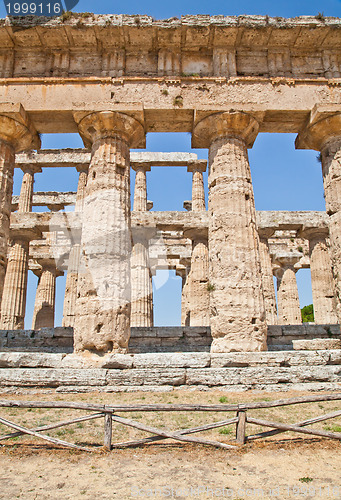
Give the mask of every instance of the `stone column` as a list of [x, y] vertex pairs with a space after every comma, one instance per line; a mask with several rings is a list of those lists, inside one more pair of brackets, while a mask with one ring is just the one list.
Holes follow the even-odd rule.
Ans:
[[40, 147], [40, 140], [29, 119], [21, 105], [17, 105], [5, 103], [0, 105], [0, 301], [2, 296], [6, 269], [7, 261], [7, 249], [9, 234], [11, 207], [15, 157], [15, 153], [26, 150], [33, 149]]
[[150, 232], [147, 232], [146, 228], [135, 228], [133, 232], [133, 245], [131, 263], [131, 319], [130, 323], [132, 327], [153, 327], [153, 306], [152, 277], [149, 262], [149, 244]]
[[86, 146], [93, 146], [84, 202], [81, 247], [81, 260], [79, 274], [74, 335], [75, 351], [86, 350], [99, 353], [110, 351], [127, 351], [130, 334], [130, 302], [131, 298], [130, 281], [131, 237], [130, 200], [130, 160], [129, 147], [139, 147], [145, 139], [144, 128], [138, 120], [121, 112], [75, 113], [75, 118]]
[[211, 352], [250, 351], [266, 350], [266, 336], [267, 332], [260, 266], [259, 239], [256, 224], [256, 216], [247, 147], [251, 147], [258, 130], [258, 124], [254, 118], [242, 112], [224, 112], [206, 116], [194, 128], [192, 146], [197, 148], [209, 147], [209, 268], [210, 304], [211, 316], [210, 321], [213, 340]]
[[[79, 268], [81, 247], [80, 246], [81, 235], [73, 230], [72, 235], [73, 240], [69, 256], [64, 301], [62, 326], [67, 327], [74, 327], [75, 319], [75, 311], [77, 294], [78, 278], [78, 272]], [[76, 198], [75, 211], [77, 213], [82, 213], [88, 174], [88, 166], [82, 166], [77, 168], [79, 175], [78, 185]]]
[[316, 107], [311, 113], [309, 121], [305, 128], [298, 136], [295, 144], [297, 149], [314, 149], [321, 152], [322, 169], [326, 207], [327, 214], [329, 215], [329, 233], [332, 264], [335, 285], [337, 314], [339, 322], [341, 321], [341, 112], [337, 113]]
[[[152, 235], [146, 228], [135, 228], [133, 235], [133, 245], [131, 263], [131, 326], [136, 327], [149, 327], [153, 326], [153, 304], [152, 277], [149, 264], [149, 240]], [[151, 170], [151, 165], [146, 162], [141, 164], [135, 164], [132, 168], [136, 171], [133, 211], [147, 211], [147, 195], [146, 172]]]
[[41, 173], [42, 169], [38, 166], [33, 164], [22, 167], [24, 173], [21, 188], [19, 199], [18, 208], [18, 212], [21, 213], [31, 212], [32, 210], [33, 187], [34, 183], [34, 173]]
[[338, 321], [336, 311], [336, 304], [333, 278], [331, 260], [329, 250], [326, 239], [329, 234], [328, 228], [302, 228], [301, 236], [309, 240], [309, 249], [311, 276], [312, 289], [314, 312], [314, 320], [316, 324], [336, 324]]
[[206, 162], [198, 160], [200, 161], [194, 161], [189, 163], [187, 167], [187, 171], [193, 173], [192, 182], [192, 202], [191, 211], [206, 211], [205, 200], [204, 184], [203, 179], [203, 172], [206, 171]]
[[1, 322], [0, 329], [7, 330], [24, 329], [24, 324], [26, 304], [27, 281], [28, 271], [29, 238], [25, 238], [25, 234], [13, 234], [11, 238], [10, 248], [4, 285], [3, 299], [1, 305]]
[[151, 170], [151, 165], [147, 163], [141, 164], [134, 164], [133, 168], [136, 173], [135, 181], [134, 198], [133, 211], [147, 211], [147, 191], [146, 176], [146, 172]]
[[208, 243], [207, 238], [207, 230], [192, 230], [190, 229], [184, 232], [185, 237], [191, 238], [192, 242], [191, 269], [189, 283], [189, 292], [187, 299], [189, 311], [189, 322], [190, 326], [209, 326], [210, 322], [210, 308], [209, 310], [210, 299], [209, 280], [208, 282], [209, 270]]
[[266, 319], [268, 325], [273, 325], [277, 324], [277, 311], [276, 298], [273, 277], [272, 263], [269, 250], [268, 238], [273, 234], [274, 230], [259, 229], [259, 233], [260, 241], [259, 245], [262, 277], [262, 281], [265, 307]]
[[39, 274], [39, 279], [36, 292], [35, 304], [34, 308], [32, 325], [32, 329], [49, 328], [54, 328], [55, 302], [55, 291], [57, 271], [55, 261], [52, 259], [47, 259], [45, 260], [39, 260], [39, 264], [43, 267], [42, 268]]
[[294, 325], [302, 323], [301, 313], [296, 278], [296, 270], [293, 265], [299, 260], [299, 257], [292, 256], [294, 257], [277, 258], [278, 266], [275, 270], [275, 275], [277, 279], [277, 291], [278, 313], [278, 325]]
[[[8, 330], [24, 329], [24, 324], [26, 304], [28, 270], [29, 248], [29, 244], [30, 240], [39, 236], [39, 232], [22, 229], [19, 233], [11, 232], [11, 241], [5, 278], [3, 292], [3, 299], [1, 305], [1, 319], [0, 328]], [[23, 168], [24, 173], [19, 200], [18, 212], [23, 213], [30, 212], [32, 209], [34, 174], [43, 170], [33, 164]]]
[[76, 168], [79, 173], [78, 184], [77, 191], [75, 209], [75, 212], [82, 212], [84, 203], [84, 199], [85, 195], [87, 181], [88, 175], [88, 166], [81, 166]]
[[75, 312], [77, 295], [78, 279], [78, 274], [79, 270], [81, 246], [80, 243], [80, 235], [77, 235], [73, 230], [73, 235], [74, 241], [70, 250], [67, 272], [65, 291], [63, 310], [63, 315], [62, 326], [67, 327], [74, 327], [75, 319]]
[[181, 326], [190, 326], [190, 310], [189, 306], [190, 288], [190, 269], [186, 267], [186, 271], [182, 275], [182, 284], [181, 307]]

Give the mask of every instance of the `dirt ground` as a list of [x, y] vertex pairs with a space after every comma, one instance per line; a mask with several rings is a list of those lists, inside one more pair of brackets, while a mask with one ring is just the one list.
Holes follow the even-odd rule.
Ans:
[[[278, 499], [300, 498], [311, 499], [341, 499], [341, 442], [289, 433], [249, 443], [243, 447], [235, 450], [224, 450], [206, 446], [166, 441], [132, 449], [117, 449], [107, 454], [101, 447], [103, 440], [103, 420], [99, 419], [67, 429], [50, 431], [49, 435], [75, 443], [91, 445], [95, 451], [91, 453], [63, 449], [29, 436], [0, 442], [0, 498], [55, 499], [89, 499], [174, 498], [178, 499], [197, 498], [230, 498], [236, 500], [247, 498]], [[149, 394], [144, 393], [105, 395], [101, 394], [71, 395], [42, 394], [36, 395], [0, 395], [1, 399], [86, 401], [124, 404], [133, 403], [205, 403], [257, 401], [293, 397], [299, 395], [294, 393], [274, 394], [245, 393], [223, 395], [217, 391], [206, 393], [193, 392], [189, 393]], [[263, 418], [286, 422], [294, 422], [340, 409], [340, 401], [329, 402], [268, 410], [257, 410]], [[129, 414], [130, 418], [172, 429], [195, 426], [202, 422], [212, 422], [222, 419], [222, 414], [177, 415], [172, 413], [148, 415], [141, 413]], [[51, 410], [24, 410], [1, 408], [0, 413], [3, 417], [31, 428], [80, 415], [74, 411], [62, 410], [51, 415]], [[113, 441], [146, 436], [138, 431], [118, 425], [114, 427]], [[215, 430], [196, 435], [229, 443], [233, 443], [233, 432]], [[314, 427], [339, 432], [339, 421], [335, 420], [313, 425]], [[253, 427], [247, 430], [249, 435], [261, 429]], [[8, 428], [1, 427], [1, 434], [8, 433]]]

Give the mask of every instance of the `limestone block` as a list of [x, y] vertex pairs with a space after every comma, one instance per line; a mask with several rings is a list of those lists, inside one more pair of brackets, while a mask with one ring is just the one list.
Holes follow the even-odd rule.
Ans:
[[202, 368], [210, 366], [210, 353], [163, 353], [161, 354], [147, 353], [145, 354], [136, 354], [134, 357], [133, 364], [134, 368], [189, 368]]
[[162, 385], [166, 384], [171, 385], [179, 385], [185, 383], [185, 369], [147, 369], [121, 370], [116, 370], [108, 370], [106, 380], [106, 385]]
[[280, 352], [252, 353], [240, 353], [212, 354], [211, 357], [211, 368], [234, 367], [261, 366], [273, 366], [286, 367], [301, 365], [323, 365], [328, 363], [329, 359], [329, 353], [302, 353], [290, 351], [282, 351]]
[[293, 350], [312, 350], [337, 349], [341, 349], [341, 339], [329, 339], [323, 338], [325, 339], [320, 339], [298, 340], [293, 340]]
[[199, 384], [212, 386], [242, 384], [249, 384], [253, 385], [260, 384], [269, 384], [269, 380], [273, 384], [279, 384], [296, 383], [308, 381], [318, 381], [341, 382], [341, 367], [337, 366], [308, 366], [306, 367], [290, 368], [282, 367], [284, 368], [269, 367], [265, 368], [261, 367], [253, 368], [224, 368], [188, 369], [186, 379], [188, 385], [193, 384]]
[[60, 368], [63, 359], [65, 355], [60, 353], [39, 353], [11, 352], [2, 352], [0, 355], [0, 368]]
[[94, 386], [105, 385], [106, 370], [96, 369], [47, 369], [43, 368], [29, 369], [13, 368], [9, 369], [3, 367], [0, 371], [0, 386], [14, 386], [23, 387], [27, 386], [48, 387], [57, 387], [61, 385], [73, 385]]
[[130, 369], [134, 366], [133, 365], [134, 356], [127, 354], [114, 353], [112, 354], [107, 354], [103, 359], [101, 363], [101, 367], [103, 368], [114, 369]]

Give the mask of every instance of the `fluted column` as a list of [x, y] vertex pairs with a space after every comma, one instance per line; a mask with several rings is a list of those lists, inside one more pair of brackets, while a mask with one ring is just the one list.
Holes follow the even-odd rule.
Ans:
[[0, 329], [7, 330], [24, 329], [24, 324], [26, 304], [27, 279], [28, 271], [29, 239], [25, 239], [22, 235], [13, 235], [11, 240], [6, 274], [4, 284], [4, 288], [3, 299], [1, 305], [1, 318]]
[[182, 284], [181, 307], [181, 326], [190, 326], [190, 310], [189, 306], [190, 288], [190, 269], [187, 268], [185, 272], [182, 276]]
[[[133, 245], [131, 263], [131, 326], [136, 327], [149, 326], [153, 326], [153, 303], [152, 280], [149, 263], [149, 239], [151, 236], [147, 230], [148, 229], [138, 228], [133, 232]], [[133, 211], [147, 211], [147, 193], [146, 172], [151, 170], [151, 165], [146, 162], [141, 164], [135, 164], [132, 168], [136, 171]]]
[[[28, 231], [23, 229], [18, 234], [12, 231], [10, 247], [8, 254], [8, 260], [3, 291], [3, 299], [1, 305], [1, 317], [0, 328], [8, 330], [24, 329], [26, 302], [28, 270], [29, 246], [30, 240], [40, 235], [35, 231]], [[29, 165], [23, 169], [24, 173], [19, 199], [18, 212], [25, 213], [32, 211], [32, 200], [33, 194], [34, 174], [42, 171], [41, 168], [34, 165]]]
[[203, 172], [206, 171], [206, 162], [198, 160], [189, 163], [187, 169], [188, 172], [192, 172], [192, 204], [191, 211], [206, 211], [205, 201], [205, 197], [203, 177]]
[[259, 239], [256, 226], [256, 216], [247, 147], [251, 145], [258, 131], [258, 124], [255, 119], [244, 113], [230, 112], [212, 114], [202, 120], [194, 127], [192, 147], [209, 147], [209, 260], [210, 304], [211, 316], [210, 321], [213, 340], [212, 352], [247, 351], [258, 351], [266, 349], [266, 332], [265, 313], [261, 277], [259, 246]]
[[81, 247], [80, 242], [80, 237], [77, 241], [72, 245], [69, 256], [67, 273], [65, 291], [63, 310], [63, 315], [62, 326], [67, 327], [74, 327], [75, 319], [75, 313], [77, 294], [78, 281], [78, 277], [80, 258]]
[[314, 320], [316, 324], [336, 324], [338, 321], [336, 311], [336, 304], [331, 261], [329, 250], [326, 239], [329, 234], [328, 228], [304, 228], [300, 235], [309, 240], [309, 251], [312, 289], [314, 312]]
[[320, 111], [317, 106], [311, 113], [310, 118], [308, 123], [298, 136], [296, 140], [296, 148], [303, 149], [314, 149], [321, 152], [322, 169], [326, 207], [327, 214], [329, 215], [329, 233], [332, 265], [335, 287], [336, 310], [339, 323], [341, 320], [341, 113], [329, 112], [323, 109]]
[[141, 164], [134, 164], [133, 168], [136, 172], [134, 193], [134, 197], [133, 210], [136, 211], [147, 211], [147, 189], [146, 176], [146, 172], [151, 170], [151, 165], [147, 163]]
[[75, 118], [86, 146], [93, 146], [84, 202], [81, 245], [81, 260], [79, 273], [74, 334], [75, 351], [87, 350], [100, 353], [111, 351], [127, 351], [130, 334], [130, 302], [131, 298], [130, 279], [131, 239], [130, 194], [130, 161], [129, 146], [134, 147], [140, 146], [145, 137], [143, 126], [134, 118], [123, 113], [111, 112], [75, 113]]
[[190, 238], [192, 241], [191, 270], [189, 280], [189, 291], [187, 300], [189, 311], [189, 322], [190, 326], [209, 326], [210, 322], [210, 312], [209, 308], [210, 300], [209, 296], [210, 294], [208, 277], [209, 275], [209, 266], [207, 230], [190, 229], [184, 232], [184, 237]]
[[130, 323], [132, 327], [149, 327], [153, 326], [153, 306], [152, 279], [149, 262], [149, 235], [145, 228], [140, 229], [136, 228], [133, 233], [133, 245], [131, 263], [131, 321]]
[[259, 233], [260, 240], [259, 244], [262, 279], [263, 290], [266, 319], [268, 325], [273, 325], [277, 324], [277, 310], [275, 290], [273, 278], [273, 274], [271, 258], [269, 250], [268, 238], [273, 234], [274, 230], [268, 231], [260, 228]]
[[54, 328], [55, 304], [55, 296], [56, 278], [57, 272], [55, 262], [53, 259], [40, 260], [39, 263], [42, 267], [39, 277], [36, 293], [35, 303], [33, 315], [32, 329], [49, 328]]
[[278, 259], [279, 264], [275, 271], [275, 275], [277, 279], [277, 291], [278, 313], [278, 324], [283, 325], [290, 325], [301, 324], [302, 321], [296, 277], [296, 270], [293, 265], [298, 261], [298, 258], [294, 257], [292, 259], [288, 258]]
[[18, 105], [6, 104], [0, 105], [0, 301], [2, 296], [6, 270], [7, 260], [7, 249], [9, 233], [11, 208], [15, 154], [17, 152], [40, 147], [40, 141], [38, 135], [31, 124], [22, 106]]
[[42, 173], [42, 168], [33, 164], [22, 167], [23, 173], [24, 171], [19, 199], [18, 206], [18, 212], [21, 213], [32, 212], [32, 201], [33, 195], [34, 177], [35, 173]]
[[76, 197], [75, 212], [80, 212], [83, 210], [84, 200], [88, 175], [88, 166], [81, 166], [76, 168], [79, 173], [78, 184]]
[[[65, 290], [62, 326], [67, 327], [74, 327], [75, 319], [75, 312], [77, 295], [78, 279], [78, 274], [79, 268], [81, 247], [80, 242], [81, 235], [77, 232], [73, 231], [73, 240], [69, 256]], [[76, 169], [79, 173], [77, 193], [76, 197], [75, 212], [82, 213], [84, 202], [88, 173], [88, 166], [82, 166]]]

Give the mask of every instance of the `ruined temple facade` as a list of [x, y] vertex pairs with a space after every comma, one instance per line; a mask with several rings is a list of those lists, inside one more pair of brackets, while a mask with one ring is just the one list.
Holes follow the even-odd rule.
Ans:
[[[152, 276], [158, 269], [171, 268], [182, 278], [182, 325], [192, 327], [210, 327], [213, 353], [266, 350], [269, 325], [300, 325], [301, 319], [295, 273], [301, 268], [311, 268], [315, 323], [335, 326], [341, 319], [341, 21], [333, 18], [272, 19], [260, 16], [229, 17], [185, 16], [180, 20], [155, 21], [146, 16], [91, 16], [79, 19], [52, 19], [42, 24], [33, 19], [3, 20], [0, 26], [1, 53], [0, 98], [0, 260], [1, 330], [23, 330], [28, 269], [39, 275], [32, 328], [54, 327], [55, 287], [57, 277], [67, 272], [63, 326], [73, 328], [75, 352], [127, 352], [131, 327], [153, 328]], [[248, 155], [259, 132], [297, 133], [296, 147], [320, 151], [327, 212], [256, 212]], [[185, 212], [155, 212], [147, 198], [147, 172], [154, 166], [180, 166], [186, 166], [192, 181], [192, 200], [184, 202]], [[146, 132], [191, 132], [193, 148], [208, 148], [209, 164], [190, 153], [130, 153], [130, 149], [144, 148]], [[78, 170], [79, 178], [77, 193], [33, 193], [34, 178], [43, 168], [65, 166]], [[40, 150], [39, 133], [80, 133], [86, 150]], [[21, 168], [24, 173], [20, 197], [12, 197], [13, 168]], [[130, 202], [130, 168], [136, 171], [133, 208]], [[208, 168], [209, 203], [205, 206], [203, 172]], [[32, 212], [32, 206], [48, 206], [50, 212]], [[273, 275], [277, 277], [277, 305], [274, 287]], [[75, 209], [60, 213], [67, 204]]]

